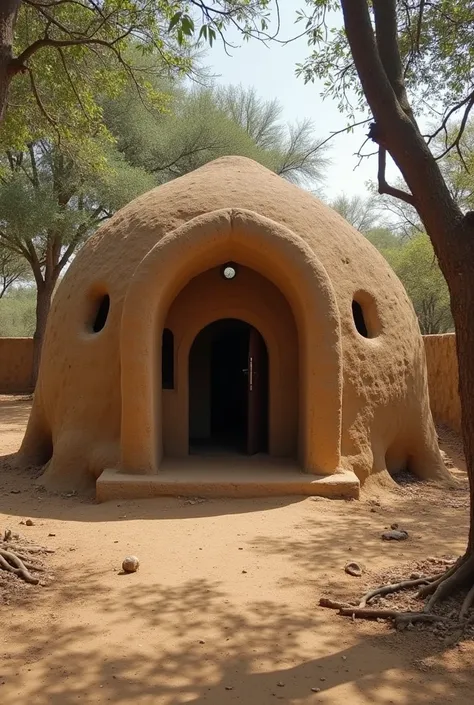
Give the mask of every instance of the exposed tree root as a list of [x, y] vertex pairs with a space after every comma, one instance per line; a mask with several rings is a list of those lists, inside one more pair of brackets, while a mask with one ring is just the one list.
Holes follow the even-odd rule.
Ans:
[[461, 621], [465, 620], [470, 609], [474, 603], [474, 585], [469, 591], [466, 596], [465, 600], [463, 602], [460, 612], [459, 617]]
[[425, 607], [425, 612], [430, 612], [435, 604], [445, 599], [456, 592], [460, 589], [474, 585], [474, 556], [465, 557], [449, 570], [445, 574], [439, 581], [434, 592], [428, 601]]
[[[432, 622], [443, 621], [445, 617], [424, 613], [426, 612], [401, 612], [397, 610], [389, 609], [381, 609], [352, 606], [347, 604], [331, 600], [327, 598], [321, 598], [320, 602], [320, 606], [332, 609], [337, 610], [341, 616], [347, 616], [355, 618], [371, 620], [376, 619], [389, 620], [393, 620], [397, 627], [405, 626], [409, 623], [424, 622]], [[408, 583], [414, 581], [404, 581]]]
[[394, 618], [394, 624], [398, 629], [402, 629], [406, 627], [410, 624], [414, 624], [420, 622], [427, 623], [442, 622], [446, 621], [444, 616], [430, 614], [423, 612], [398, 612]]
[[426, 576], [416, 579], [412, 579], [399, 582], [378, 587], [367, 593], [361, 600], [359, 604], [359, 608], [364, 608], [371, 599], [378, 596], [382, 596], [420, 585], [425, 585], [439, 579], [442, 574], [430, 577]]
[[30, 570], [41, 571], [40, 567], [31, 564], [26, 561], [24, 556], [21, 557], [17, 554], [5, 549], [0, 549], [0, 568], [6, 571], [14, 574], [22, 578], [26, 582], [35, 585], [39, 583], [39, 579], [33, 576], [30, 572]]
[[[469, 616], [469, 612], [474, 605], [474, 555], [462, 557], [444, 573], [407, 580], [380, 586], [366, 593], [357, 605], [335, 601], [328, 598], [320, 598], [320, 606], [336, 610], [343, 616], [361, 619], [391, 620], [398, 629], [419, 622], [439, 622], [446, 621], [446, 617], [432, 613], [432, 609], [439, 602], [452, 595], [459, 590], [467, 587], [470, 588], [462, 604], [458, 618], [461, 635], [465, 627], [474, 623], [474, 615]], [[416, 596], [422, 598], [430, 596], [422, 612], [404, 612], [396, 609], [374, 608], [367, 605], [375, 598], [383, 596], [422, 585]]]
[[461, 557], [446, 571], [438, 576], [433, 580], [430, 581], [423, 587], [418, 591], [417, 596], [422, 599], [434, 593], [439, 585], [445, 580], [453, 574], [454, 574], [463, 561], [463, 558]]

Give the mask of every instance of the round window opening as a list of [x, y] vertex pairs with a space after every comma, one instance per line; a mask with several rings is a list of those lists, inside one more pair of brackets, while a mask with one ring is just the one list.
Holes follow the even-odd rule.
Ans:
[[221, 274], [225, 280], [231, 280], [235, 278], [237, 274], [237, 265], [233, 263], [227, 263], [221, 267]]

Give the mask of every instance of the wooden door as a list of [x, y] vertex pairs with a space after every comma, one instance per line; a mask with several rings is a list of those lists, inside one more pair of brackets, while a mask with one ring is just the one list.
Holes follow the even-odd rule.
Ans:
[[251, 327], [249, 339], [248, 360], [248, 417], [247, 440], [247, 454], [253, 455], [266, 449], [267, 403], [267, 353], [265, 343], [261, 335], [255, 328]]

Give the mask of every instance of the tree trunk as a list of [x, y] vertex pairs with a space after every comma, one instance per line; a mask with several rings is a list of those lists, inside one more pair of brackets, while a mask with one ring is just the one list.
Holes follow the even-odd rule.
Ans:
[[14, 29], [21, 0], [1, 0], [0, 3], [0, 123], [4, 117], [8, 94], [9, 87], [14, 74], [12, 70], [12, 62], [13, 56], [12, 49], [14, 33]]
[[[461, 588], [469, 588], [470, 606], [472, 605], [474, 582], [474, 356], [474, 278], [472, 272], [474, 257], [474, 213], [468, 213], [460, 223], [453, 223], [453, 228], [443, 235], [450, 247], [442, 247], [438, 258], [440, 266], [447, 281], [450, 292], [452, 312], [455, 326], [457, 354], [459, 373], [459, 392], [461, 401], [463, 445], [470, 490], [470, 525], [466, 552], [455, 570], [448, 573], [435, 590], [426, 607], [428, 611], [440, 600], [447, 598]], [[428, 233], [433, 240], [440, 237], [439, 231], [432, 235], [427, 228]], [[431, 594], [429, 585], [424, 595]]]
[[474, 252], [474, 225], [470, 221], [473, 214], [469, 213], [464, 219], [464, 226], [461, 233], [457, 232], [457, 237], [451, 239], [451, 253], [448, 261], [444, 262], [440, 261], [440, 265], [447, 280], [451, 294], [451, 305], [456, 333], [457, 354], [459, 370], [459, 391], [461, 400], [462, 416], [462, 427], [464, 446], [464, 451], [470, 486], [470, 528], [467, 553], [474, 557], [474, 278], [473, 274]]
[[34, 387], [37, 381], [41, 358], [41, 353], [48, 317], [51, 306], [51, 302], [56, 280], [51, 279], [37, 286], [36, 313], [36, 322], [35, 331], [33, 337], [33, 357], [32, 386]]
[[[456, 332], [459, 373], [459, 389], [462, 411], [462, 427], [466, 465], [470, 486], [470, 527], [466, 554], [458, 566], [447, 574], [437, 586], [427, 606], [429, 610], [437, 600], [448, 596], [462, 586], [474, 587], [474, 279], [473, 274], [474, 252], [474, 212], [464, 215], [450, 193], [439, 168], [415, 121], [404, 90], [402, 65], [399, 54], [397, 27], [397, 0], [372, 0], [375, 20], [375, 33], [369, 10], [369, 0], [340, 0], [343, 12], [346, 34], [362, 88], [375, 120], [370, 137], [383, 149], [389, 152], [408, 185], [409, 193], [387, 187], [384, 167], [382, 172], [383, 182], [379, 171], [379, 190], [406, 201], [414, 205], [430, 238], [450, 291], [451, 305]], [[430, 594], [432, 585], [424, 595]]]

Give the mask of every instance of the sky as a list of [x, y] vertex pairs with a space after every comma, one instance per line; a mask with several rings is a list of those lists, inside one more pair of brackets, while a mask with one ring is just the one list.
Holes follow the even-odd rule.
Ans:
[[[221, 42], [216, 42], [210, 50], [204, 62], [216, 76], [217, 82], [255, 88], [259, 96], [265, 99], [278, 99], [283, 107], [282, 119], [286, 122], [294, 122], [307, 118], [312, 119], [317, 137], [324, 139], [334, 131], [344, 128], [347, 124], [346, 116], [340, 113], [335, 101], [321, 98], [322, 86], [321, 82], [305, 85], [303, 79], [296, 76], [295, 69], [310, 53], [305, 36], [284, 46], [272, 43], [267, 46], [257, 40], [243, 41], [236, 32], [229, 31], [225, 34], [231, 42], [240, 46], [230, 51], [233, 56], [228, 57]], [[327, 176], [324, 192], [326, 198], [331, 199], [342, 193], [367, 195], [366, 181], [376, 179], [377, 157], [366, 159], [357, 167], [359, 160], [356, 154], [364, 141], [368, 127], [355, 128], [353, 133], [347, 133], [333, 137], [330, 142], [329, 156], [331, 163], [327, 170]], [[294, 3], [289, 0], [282, 0], [281, 5], [281, 40], [296, 36], [301, 30], [302, 24], [294, 25], [295, 9], [304, 5], [302, 1]], [[387, 176], [396, 174], [395, 167], [388, 167]]]

